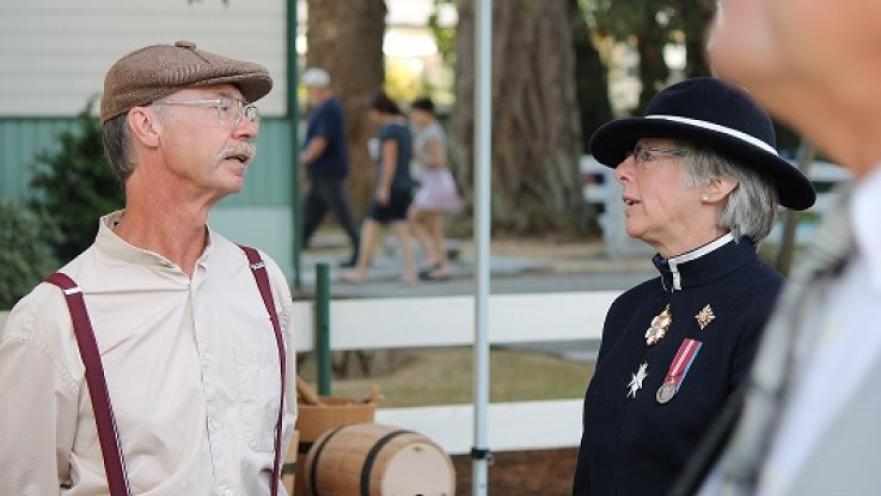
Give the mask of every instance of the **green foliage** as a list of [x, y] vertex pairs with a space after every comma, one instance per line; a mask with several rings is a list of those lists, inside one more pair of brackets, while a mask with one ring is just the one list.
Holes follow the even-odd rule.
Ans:
[[648, 102], [667, 82], [669, 71], [663, 58], [663, 46], [671, 42], [683, 42], [686, 47], [686, 77], [710, 75], [704, 55], [704, 38], [707, 27], [714, 14], [715, 4], [714, 0], [646, 0], [639, 2], [625, 2], [618, 0], [580, 0], [596, 35], [621, 41], [635, 40], [640, 56], [639, 74], [642, 86], [637, 113], [641, 113]]
[[455, 5], [457, 0], [433, 0], [433, 8], [428, 20], [428, 26], [434, 35], [437, 47], [442, 59], [447, 66], [454, 66], [456, 35], [456, 30], [454, 26], [442, 26], [440, 23], [440, 11], [444, 5]]
[[4, 200], [0, 199], [0, 309], [10, 309], [16, 301], [26, 294], [39, 282], [53, 271], [57, 265], [47, 242], [55, 238], [55, 233], [36, 217]]
[[102, 128], [99, 120], [92, 112], [96, 99], [92, 98], [76, 117], [77, 129], [61, 133], [58, 138], [60, 146], [55, 153], [44, 151], [38, 154], [31, 186], [35, 193], [28, 206], [39, 216], [45, 219], [62, 234], [59, 238], [51, 241], [51, 247], [55, 256], [62, 262], [68, 261], [88, 247], [93, 241], [97, 231], [98, 219], [101, 215], [121, 208], [124, 203], [123, 190], [104, 155], [102, 140]]

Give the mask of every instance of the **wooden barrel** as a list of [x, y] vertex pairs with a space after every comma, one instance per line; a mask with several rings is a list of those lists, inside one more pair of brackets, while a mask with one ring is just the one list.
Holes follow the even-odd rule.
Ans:
[[394, 427], [370, 423], [363, 423], [339, 427], [327, 432], [314, 442], [303, 464], [303, 479], [298, 480], [298, 484], [305, 484], [307, 495], [318, 496], [455, 496], [455, 472], [449, 456], [437, 445], [422, 435]]

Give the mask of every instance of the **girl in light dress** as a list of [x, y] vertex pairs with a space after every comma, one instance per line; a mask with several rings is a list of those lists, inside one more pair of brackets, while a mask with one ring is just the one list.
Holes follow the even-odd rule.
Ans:
[[461, 207], [462, 201], [455, 179], [447, 165], [446, 138], [443, 130], [436, 117], [434, 104], [429, 98], [422, 98], [414, 101], [411, 106], [410, 120], [414, 128], [413, 160], [419, 187], [408, 216], [412, 230], [420, 241], [426, 255], [426, 266], [418, 273], [421, 280], [440, 280], [448, 278], [449, 274], [447, 254], [444, 237], [444, 215]]

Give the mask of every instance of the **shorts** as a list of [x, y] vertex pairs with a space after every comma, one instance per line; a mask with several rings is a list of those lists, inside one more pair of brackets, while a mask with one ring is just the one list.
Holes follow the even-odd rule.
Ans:
[[368, 217], [382, 224], [406, 220], [409, 207], [412, 201], [412, 195], [410, 191], [399, 191], [391, 190], [388, 203], [385, 205], [380, 205], [375, 199], [369, 210]]

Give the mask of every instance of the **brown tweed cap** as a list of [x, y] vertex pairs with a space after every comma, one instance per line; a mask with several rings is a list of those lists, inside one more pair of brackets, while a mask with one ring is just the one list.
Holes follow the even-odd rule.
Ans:
[[102, 123], [127, 111], [136, 106], [141, 106], [186, 88], [228, 83], [236, 85], [248, 102], [253, 102], [264, 96], [271, 90], [272, 80], [266, 68], [258, 64], [224, 57], [197, 49], [193, 42], [179, 41], [172, 45], [153, 45], [132, 52], [118, 60], [110, 69], [105, 77], [103, 97], [101, 103], [101, 117]]

